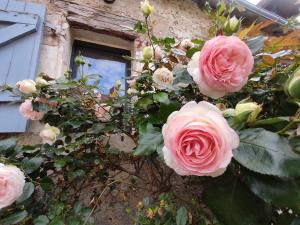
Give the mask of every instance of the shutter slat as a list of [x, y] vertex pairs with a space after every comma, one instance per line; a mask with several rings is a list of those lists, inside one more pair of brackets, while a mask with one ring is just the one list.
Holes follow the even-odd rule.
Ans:
[[8, 4], [8, 0], [1, 0], [0, 3], [0, 10], [5, 10], [6, 9]]
[[12, 11], [14, 11], [23, 12], [25, 8], [26, 4], [26, 2], [22, 1], [9, 1], [6, 9]]
[[0, 47], [1, 47], [15, 40], [27, 35], [36, 31], [37, 29], [36, 25], [18, 24], [20, 23], [12, 25], [11, 25], [0, 30]]
[[34, 14], [25, 13], [17, 12], [4, 11], [0, 11], [0, 17], [1, 21], [5, 22], [14, 23], [28, 24], [35, 25], [38, 23], [38, 15]]

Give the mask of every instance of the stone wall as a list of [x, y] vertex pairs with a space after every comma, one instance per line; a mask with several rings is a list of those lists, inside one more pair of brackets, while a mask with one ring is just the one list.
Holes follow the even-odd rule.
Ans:
[[[136, 19], [143, 19], [139, 9], [139, 0], [117, 0], [112, 4], [105, 3], [104, 0], [28, 0], [31, 2], [39, 2], [47, 5], [47, 14], [46, 21], [56, 27], [55, 31], [47, 27], [45, 29], [40, 58], [39, 72], [44, 72], [54, 77], [62, 75], [69, 67], [72, 42], [75, 39], [84, 39], [84, 40], [127, 49], [134, 51], [132, 42], [135, 36], [126, 36], [126, 27], [132, 25]], [[152, 16], [152, 20], [155, 25], [154, 33], [158, 36], [164, 36], [171, 35], [181, 39], [195, 37], [205, 37], [209, 21], [204, 13], [198, 8], [197, 4], [190, 0], [152, 0], [151, 3], [156, 9]], [[115, 39], [111, 39], [110, 35], [114, 35]], [[86, 29], [86, 32], [81, 31]]]

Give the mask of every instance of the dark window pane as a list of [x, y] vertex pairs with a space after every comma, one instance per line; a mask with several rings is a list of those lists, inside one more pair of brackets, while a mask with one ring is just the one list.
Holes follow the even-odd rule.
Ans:
[[[73, 51], [72, 62], [71, 62], [74, 80], [80, 78], [81, 71], [78, 70], [74, 62], [74, 58], [80, 53], [86, 63], [83, 68], [84, 74], [93, 75], [101, 75], [101, 79], [99, 87], [103, 95], [108, 95], [116, 80], [120, 80], [122, 82], [120, 95], [124, 95], [125, 93], [126, 85], [125, 78], [130, 75], [130, 62], [123, 59], [122, 56], [125, 55], [130, 55], [130, 52], [125, 50], [112, 48], [104, 46], [96, 45], [89, 43], [82, 42], [76, 41], [74, 44]], [[87, 65], [90, 64], [90, 66]]]

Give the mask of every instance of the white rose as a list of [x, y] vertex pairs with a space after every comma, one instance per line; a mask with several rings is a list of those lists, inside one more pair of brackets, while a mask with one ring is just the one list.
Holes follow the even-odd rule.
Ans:
[[56, 141], [57, 137], [60, 133], [60, 131], [57, 127], [51, 126], [47, 123], [44, 127], [42, 131], [39, 133], [41, 134], [39, 134], [42, 139], [42, 140], [44, 144], [46, 143], [50, 145], [51, 145]]
[[36, 83], [32, 80], [23, 80], [18, 82], [17, 82], [16, 86], [17, 86], [19, 90], [23, 93], [28, 94], [34, 93], [36, 90]]
[[173, 84], [174, 77], [172, 72], [166, 68], [160, 68], [156, 70], [153, 75], [153, 80], [158, 86], [158, 88], [163, 88], [165, 87]]
[[18, 168], [17, 167], [8, 165], [8, 166], [1, 164], [0, 167], [0, 209], [10, 205], [14, 202], [21, 196], [23, 192], [23, 188], [25, 184], [25, 177], [23, 172]]

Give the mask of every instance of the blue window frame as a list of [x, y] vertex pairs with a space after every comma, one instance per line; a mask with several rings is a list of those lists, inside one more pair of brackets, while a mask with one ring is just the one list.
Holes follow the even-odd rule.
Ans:
[[[100, 85], [99, 85], [102, 95], [108, 95], [113, 87], [116, 80], [120, 80], [122, 85], [120, 94], [124, 95], [127, 88], [126, 77], [130, 76], [130, 67], [131, 63], [123, 58], [123, 55], [130, 56], [130, 51], [127, 50], [114, 48], [110, 47], [76, 40], [73, 45], [73, 49], [72, 53], [71, 62], [72, 75], [74, 79], [78, 79], [80, 76], [80, 72], [74, 62], [75, 57], [80, 54], [83, 58], [86, 63], [83, 68], [85, 74], [96, 74], [101, 75]], [[90, 63], [90, 67], [86, 65]]]

